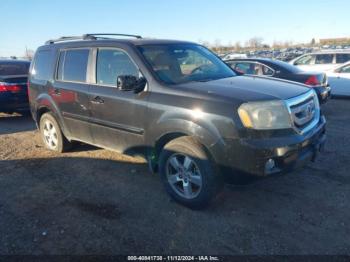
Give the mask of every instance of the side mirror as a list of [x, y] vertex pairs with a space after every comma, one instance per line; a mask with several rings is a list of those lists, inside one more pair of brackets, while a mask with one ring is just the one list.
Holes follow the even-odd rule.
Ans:
[[117, 88], [122, 91], [134, 91], [135, 93], [139, 92], [143, 90], [146, 84], [146, 80], [144, 77], [138, 78], [132, 75], [121, 75], [117, 77]]

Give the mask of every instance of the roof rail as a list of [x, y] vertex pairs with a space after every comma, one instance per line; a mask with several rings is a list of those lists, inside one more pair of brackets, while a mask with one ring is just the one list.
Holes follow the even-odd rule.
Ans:
[[139, 39], [143, 38], [139, 35], [123, 34], [118, 34], [102, 33], [98, 33], [96, 34], [85, 34], [81, 36], [65, 36], [55, 39], [51, 39], [45, 42], [45, 44], [53, 44], [59, 42], [71, 41], [76, 40], [88, 40], [107, 39], [111, 39], [113, 38], [103, 37], [104, 36], [116, 36], [133, 37]]
[[133, 37], [139, 39], [140, 39], [143, 37], [139, 35], [127, 34], [123, 34], [107, 33], [97, 33], [95, 34], [86, 34], [82, 36], [88, 37], [109, 36], [118, 36], [129, 37]]

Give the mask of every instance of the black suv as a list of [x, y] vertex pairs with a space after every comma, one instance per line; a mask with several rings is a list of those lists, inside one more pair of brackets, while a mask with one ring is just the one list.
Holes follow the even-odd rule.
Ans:
[[127, 154], [143, 154], [148, 161], [151, 169], [159, 172], [166, 189], [173, 198], [185, 205], [195, 208], [204, 207], [220, 189], [222, 170], [229, 170], [232, 175], [239, 173], [266, 176], [288, 170], [306, 163], [314, 158], [325, 142], [325, 119], [321, 112], [315, 91], [300, 84], [252, 76], [239, 76], [227, 65], [205, 47], [194, 43], [179, 41], [144, 39], [138, 36], [134, 38], [117, 39], [115, 35], [88, 34], [81, 37], [65, 37], [49, 41], [38, 49], [31, 66], [29, 79], [31, 112], [40, 130], [43, 141], [48, 149], [61, 152], [68, 150], [72, 141], [80, 141]]

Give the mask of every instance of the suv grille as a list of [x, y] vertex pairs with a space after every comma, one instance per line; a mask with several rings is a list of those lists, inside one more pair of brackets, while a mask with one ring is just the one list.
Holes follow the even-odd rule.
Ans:
[[291, 116], [292, 123], [295, 130], [300, 133], [304, 133], [308, 131], [314, 127], [319, 122], [320, 114], [320, 109], [318, 99], [316, 94], [314, 90], [310, 90], [310, 91], [300, 96], [296, 97], [286, 100], [287, 105], [289, 112]]

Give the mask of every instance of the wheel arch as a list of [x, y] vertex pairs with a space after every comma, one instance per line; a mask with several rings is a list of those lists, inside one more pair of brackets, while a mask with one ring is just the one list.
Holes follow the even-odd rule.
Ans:
[[35, 111], [35, 120], [37, 124], [38, 128], [39, 126], [40, 120], [43, 114], [48, 113], [48, 112], [52, 113], [59, 125], [63, 133], [66, 137], [70, 137], [67, 129], [64, 123], [62, 115], [59, 110], [57, 106], [51, 97], [47, 94], [41, 94], [37, 99], [36, 104], [38, 105]]

